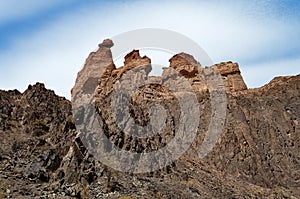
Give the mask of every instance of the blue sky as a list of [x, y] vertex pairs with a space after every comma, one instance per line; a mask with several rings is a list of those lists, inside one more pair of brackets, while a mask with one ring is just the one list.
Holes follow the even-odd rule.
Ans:
[[[0, 89], [12, 89], [16, 88], [23, 92], [29, 84], [37, 82], [44, 82], [47, 88], [55, 90], [57, 94], [70, 98], [70, 90], [74, 84], [77, 72], [81, 69], [89, 52], [94, 51], [102, 40], [130, 30], [142, 28], [162, 28], [172, 30], [185, 35], [195, 41], [205, 50], [215, 63], [232, 60], [239, 63], [244, 79], [249, 87], [258, 87], [270, 81], [273, 77], [281, 75], [292, 75], [300, 73], [300, 1], [283, 0], [225, 1], [220, 0], [206, 1], [178, 1], [174, 0], [146, 1], [108, 1], [54, 0], [50, 1], [32, 0], [23, 1], [11, 0], [0, 2]], [[160, 64], [167, 64], [168, 56], [165, 61]], [[155, 62], [155, 57], [150, 56]]]

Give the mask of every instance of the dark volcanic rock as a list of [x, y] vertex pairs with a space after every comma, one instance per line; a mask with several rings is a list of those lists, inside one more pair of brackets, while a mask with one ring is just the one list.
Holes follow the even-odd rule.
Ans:
[[[72, 102], [79, 100], [83, 103], [90, 103], [95, 95], [97, 119], [101, 122], [100, 128], [113, 144], [126, 151], [146, 153], [165, 147], [176, 135], [178, 125], [182, 120], [179, 96], [162, 83], [172, 81], [172, 69], [182, 76], [175, 84], [177, 90], [184, 86], [187, 81], [199, 104], [199, 125], [196, 130], [197, 134], [191, 146], [178, 160], [167, 166], [155, 171], [139, 174], [124, 173], [113, 169], [103, 164], [90, 154], [77, 131], [75, 124], [82, 124], [85, 120], [73, 122], [72, 109], [86, 111], [86, 107], [72, 107], [71, 102], [46, 89], [44, 85], [39, 83], [29, 87], [23, 94], [18, 91], [0, 91], [0, 198], [206, 198], [300, 198], [300, 80], [300, 76], [282, 77], [275, 78], [268, 84], [258, 89], [248, 89], [241, 76], [238, 64], [230, 62], [221, 63], [205, 69], [191, 56], [183, 53], [173, 56], [170, 60], [170, 67], [166, 69], [161, 78], [147, 76], [151, 70], [151, 59], [140, 56], [138, 51], [134, 50], [125, 57], [124, 67], [116, 68], [112, 60], [110, 49], [113, 45], [112, 40], [105, 40], [96, 52], [91, 53], [87, 59], [83, 70], [79, 72], [76, 84], [72, 90]], [[165, 108], [165, 126], [159, 134], [144, 138], [134, 138], [120, 129], [113, 116], [112, 102], [115, 98], [114, 88], [128, 89], [132, 85], [136, 85], [142, 80], [146, 83], [146, 77], [151, 83], [134, 88], [128, 101], [128, 106], [121, 111], [128, 110], [135, 123], [141, 126], [147, 126], [151, 121], [149, 110], [154, 104]], [[211, 94], [216, 91], [210, 90], [203, 72], [210, 72], [214, 68], [218, 69], [225, 88], [227, 104], [226, 111], [226, 119], [222, 133], [212, 151], [202, 158], [198, 156], [211, 120]], [[160, 158], [152, 160], [157, 164], [163, 164]], [[160, 125], [161, 121], [155, 120], [153, 128]], [[143, 136], [143, 131], [138, 130], [136, 135]], [[186, 91], [181, 93], [185, 97]]]
[[7, 178], [0, 177], [1, 190], [6, 196], [4, 188], [11, 190], [8, 195], [14, 198], [18, 196], [41, 196], [50, 191], [50, 185], [54, 174], [59, 168], [65, 154], [72, 143], [71, 141], [76, 133], [74, 125], [70, 125], [72, 122], [71, 103], [64, 98], [58, 97], [52, 90], [47, 90], [43, 84], [38, 83], [32, 86], [30, 85], [24, 93], [16, 91], [1, 91], [0, 106], [1, 121], [0, 132], [1, 139], [0, 144], [2, 159], [0, 166], [1, 175], [7, 176]]

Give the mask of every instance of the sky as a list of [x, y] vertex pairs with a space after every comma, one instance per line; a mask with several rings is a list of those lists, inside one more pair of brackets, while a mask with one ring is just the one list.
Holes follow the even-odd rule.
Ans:
[[[91, 0], [86, 1], [78, 0], [53, 0], [49, 1], [43, 0], [28, 0], [24, 1], [14, 0], [7, 1], [1, 0], [0, 5], [0, 89], [4, 90], [13, 89], [24, 91], [29, 85], [38, 82], [44, 82], [47, 88], [54, 90], [57, 94], [70, 99], [70, 91], [74, 84], [77, 73], [82, 67], [89, 53], [96, 50], [103, 39], [110, 38], [127, 31], [144, 28], [160, 28], [174, 31], [184, 35], [191, 39], [201, 46], [215, 63], [226, 61], [238, 62], [246, 84], [251, 88], [263, 86], [276, 76], [300, 74], [300, 1], [284, 0], [229, 0], [225, 1], [219, 0], [206, 1], [202, 0], [188, 0], [184, 1], [170, 0], [138, 0], [134, 1], [124, 0], [111, 1]], [[161, 62], [155, 57], [157, 52], [149, 56], [153, 61]], [[166, 56], [165, 61], [160, 64], [165, 64], [170, 57]]]

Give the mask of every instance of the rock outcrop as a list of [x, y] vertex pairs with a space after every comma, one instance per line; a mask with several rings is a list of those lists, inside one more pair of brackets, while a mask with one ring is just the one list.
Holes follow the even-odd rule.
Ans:
[[227, 92], [232, 93], [240, 91], [247, 90], [247, 87], [241, 75], [238, 64], [237, 63], [227, 62], [222, 62], [224, 63], [216, 64], [216, 65], [220, 73], [224, 79], [224, 82], [226, 89]]
[[102, 42], [104, 43], [99, 44], [99, 49], [95, 52], [91, 52], [87, 59], [83, 68], [77, 75], [77, 81], [75, 85], [72, 89], [71, 92], [73, 101], [74, 100], [79, 99], [83, 101], [83, 103], [87, 103], [84, 101], [94, 95], [95, 88], [98, 84], [101, 76], [106, 68], [110, 68], [114, 65], [113, 62], [112, 55], [110, 49], [113, 45], [112, 41], [108, 39], [107, 39]]
[[6, 197], [9, 198], [25, 197], [44, 196], [51, 190], [50, 186], [53, 181], [55, 174], [61, 166], [63, 158], [68, 150], [73, 144], [70, 140], [76, 135], [75, 126], [72, 120], [72, 108], [70, 102], [64, 98], [58, 96], [52, 91], [45, 88], [44, 84], [38, 83], [36, 85], [30, 86], [23, 94], [16, 90], [12, 91], [0, 91], [0, 134], [1, 138], [0, 143], [0, 186], [0, 198]]
[[[280, 77], [275, 78], [268, 84], [258, 89], [247, 89], [237, 63], [227, 62], [204, 68], [191, 56], [183, 53], [173, 56], [170, 60], [170, 67], [165, 68], [162, 77], [148, 77], [151, 70], [151, 60], [147, 57], [141, 57], [136, 49], [125, 57], [124, 66], [118, 68], [114, 65], [110, 49], [113, 45], [112, 40], [105, 40], [96, 52], [90, 54], [82, 71], [78, 73], [76, 85], [72, 90], [72, 103], [49, 90], [41, 83], [31, 86], [24, 92], [15, 91], [0, 91], [0, 198], [182, 198], [300, 198], [300, 192], [300, 84], [300, 76]], [[196, 134], [188, 150], [174, 162], [151, 172], [131, 174], [137, 166], [129, 163], [126, 172], [121, 172], [108, 166], [90, 153], [87, 143], [94, 144], [99, 142], [86, 142], [91, 134], [77, 134], [83, 130], [75, 125], [84, 123], [77, 116], [73, 122], [72, 110], [87, 112], [93, 107], [99, 124], [99, 128], [110, 141], [114, 145], [125, 151], [145, 154], [165, 147], [177, 135], [178, 127], [187, 113], [181, 109], [186, 108], [191, 112], [195, 109], [183, 103], [189, 101], [191, 96], [195, 97], [199, 111], [196, 120], [200, 123], [196, 127]], [[219, 88], [224, 89], [227, 104], [224, 127], [212, 150], [204, 157], [199, 158], [199, 154], [209, 128], [213, 111], [212, 97], [220, 93]], [[145, 128], [151, 124], [148, 130], [153, 130], [154, 134], [144, 136], [145, 129], [138, 129], [129, 134], [131, 126], [117, 124], [123, 117], [118, 117], [118, 113], [128, 112], [129, 118], [133, 118], [134, 123]], [[208, 83], [209, 79], [204, 74], [214, 74], [216, 70], [223, 83], [212, 90]], [[160, 157], [155, 157], [152, 163], [164, 165]], [[110, 150], [106, 145], [100, 145], [102, 150]], [[81, 108], [80, 104], [90, 104], [95, 105]], [[155, 118], [166, 118], [163, 122]], [[163, 123], [165, 128], [159, 128]]]

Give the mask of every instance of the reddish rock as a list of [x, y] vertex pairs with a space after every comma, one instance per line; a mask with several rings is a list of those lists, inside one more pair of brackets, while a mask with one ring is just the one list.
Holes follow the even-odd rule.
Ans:
[[[140, 56], [138, 51], [134, 50], [125, 57], [124, 67], [116, 68], [112, 60], [110, 48], [114, 43], [110, 40], [104, 40], [97, 51], [90, 54], [83, 68], [79, 73], [72, 94], [72, 100], [84, 104], [96, 99], [97, 116], [101, 129], [114, 145], [128, 151], [146, 153], [165, 146], [175, 135], [178, 124], [182, 121], [180, 116], [181, 112], [177, 97], [168, 87], [161, 84], [180, 74], [172, 88], [182, 88], [188, 82], [197, 98], [200, 112], [197, 135], [188, 151], [173, 163], [157, 171], [141, 174], [134, 174], [119, 172], [106, 166], [97, 160], [88, 151], [76, 129], [72, 116], [71, 102], [46, 89], [41, 83], [31, 86], [23, 93], [16, 90], [10, 91], [0, 91], [0, 197], [19, 198], [119, 198], [123, 197], [142, 198], [300, 198], [300, 152], [300, 111], [300, 75], [274, 78], [269, 84], [257, 89], [247, 89], [237, 63], [227, 62], [204, 68], [191, 56], [183, 53], [173, 56], [170, 60], [170, 67], [165, 69], [162, 77], [148, 77], [152, 84], [146, 84], [135, 88], [151, 71], [151, 59]], [[121, 131], [114, 120], [111, 108], [114, 90], [122, 81], [126, 89], [134, 87], [128, 106], [129, 113], [136, 123], [142, 126], [148, 124], [150, 120], [148, 112], [150, 107], [158, 104], [166, 109], [165, 127], [161, 133], [150, 137], [135, 139]], [[226, 119], [222, 133], [216, 144], [207, 156], [200, 159], [198, 155], [212, 117], [211, 94], [218, 94], [218, 90], [211, 89], [207, 82], [214, 74], [218, 74], [225, 86], [227, 102]], [[86, 107], [77, 106], [72, 108], [84, 112]], [[163, 164], [160, 159], [154, 164]], [[179, 92], [183, 97], [186, 92]], [[173, 69], [177, 74], [172, 73]]]

